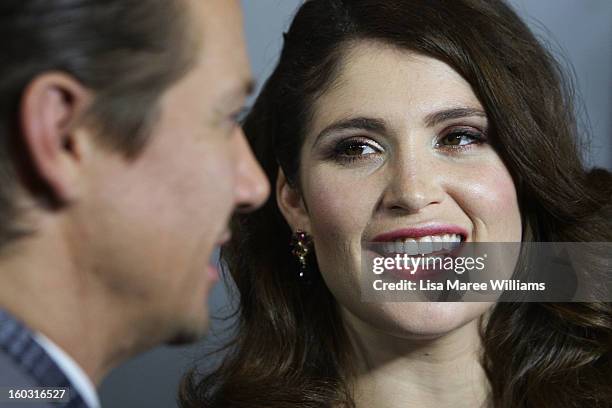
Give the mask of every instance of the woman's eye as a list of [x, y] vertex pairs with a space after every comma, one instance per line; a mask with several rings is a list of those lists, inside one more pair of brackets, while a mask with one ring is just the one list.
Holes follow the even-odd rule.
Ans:
[[474, 144], [479, 144], [485, 141], [484, 136], [480, 133], [475, 131], [461, 130], [457, 130], [449, 133], [444, 136], [437, 142], [436, 147], [461, 148]]
[[339, 143], [334, 149], [334, 157], [339, 160], [350, 161], [365, 159], [372, 155], [376, 155], [382, 152], [382, 147], [372, 141], [356, 140], [350, 140]]
[[367, 145], [363, 144], [352, 144], [342, 148], [342, 154], [349, 156], [358, 156], [362, 155], [373, 154], [377, 152], [371, 147]]

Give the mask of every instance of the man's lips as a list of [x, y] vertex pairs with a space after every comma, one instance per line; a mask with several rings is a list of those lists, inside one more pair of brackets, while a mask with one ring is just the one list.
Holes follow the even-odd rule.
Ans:
[[207, 265], [207, 273], [209, 278], [212, 282], [216, 282], [219, 281], [220, 277], [220, 273], [218, 267], [212, 264], [208, 264], [210, 265]]
[[218, 281], [220, 279], [219, 262], [218, 257], [222, 246], [228, 242], [231, 238], [231, 231], [228, 229], [226, 229], [219, 240], [215, 243], [207, 266], [207, 270], [209, 278], [214, 282]]
[[215, 245], [220, 247], [221, 246], [227, 243], [231, 238], [231, 232], [230, 230], [226, 230], [222, 235], [219, 241], [216, 242]]

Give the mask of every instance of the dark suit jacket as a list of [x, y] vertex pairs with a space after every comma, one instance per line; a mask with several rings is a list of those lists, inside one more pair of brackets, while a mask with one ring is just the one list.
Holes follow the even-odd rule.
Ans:
[[[20, 322], [6, 312], [0, 309], [0, 407], [5, 408], [88, 408], [81, 397], [60, 369], [39, 344], [34, 340], [32, 332]], [[70, 398], [69, 402], [58, 403], [40, 402], [27, 402], [23, 400], [16, 400], [12, 403], [8, 398], [8, 387], [16, 389], [30, 389], [40, 387], [64, 387], [69, 388]]]

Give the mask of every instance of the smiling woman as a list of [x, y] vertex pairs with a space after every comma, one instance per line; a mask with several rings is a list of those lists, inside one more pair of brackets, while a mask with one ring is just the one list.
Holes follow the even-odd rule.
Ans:
[[[612, 241], [612, 176], [602, 169], [586, 170], [580, 156], [571, 99], [558, 66], [518, 17], [503, 1], [309, 0], [300, 8], [286, 36], [281, 58], [246, 121], [244, 129], [267, 174], [276, 186], [276, 196], [260, 211], [236, 219], [232, 243], [223, 253], [240, 294], [239, 327], [229, 355], [217, 370], [201, 380], [190, 377], [183, 383], [182, 402], [184, 407], [497, 407], [609, 407], [612, 400], [612, 309], [609, 303], [364, 303], [358, 295], [362, 244], [375, 241], [395, 245], [395, 252], [433, 252], [446, 242]], [[307, 237], [314, 245], [290, 252], [290, 237]]]
[[[487, 137], [488, 125], [483, 108], [465, 80], [446, 64], [436, 59], [374, 41], [362, 40], [350, 45], [341, 58], [337, 84], [322, 94], [313, 106], [312, 118], [305, 136], [300, 158], [299, 187], [290, 175], [290, 183], [282, 172], [277, 182], [277, 196], [279, 208], [293, 230], [306, 230], [313, 236], [318, 265], [328, 287], [341, 306], [344, 321], [360, 320], [375, 323], [373, 328], [403, 338], [421, 339], [444, 334], [463, 327], [466, 335], [477, 335], [476, 319], [491, 306], [486, 303], [383, 303], [374, 308], [353, 294], [358, 293], [362, 242], [418, 240], [420, 245], [459, 231], [464, 242], [518, 242], [521, 238], [520, 211], [512, 178]], [[420, 252], [434, 252], [430, 244]]]

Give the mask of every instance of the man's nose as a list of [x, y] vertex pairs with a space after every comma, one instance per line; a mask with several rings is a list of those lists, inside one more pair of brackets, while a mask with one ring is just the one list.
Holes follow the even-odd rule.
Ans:
[[256, 160], [247, 142], [243, 132], [240, 128], [236, 143], [236, 173], [235, 191], [236, 209], [240, 212], [250, 212], [255, 210], [264, 204], [270, 193], [270, 185], [263, 170]]

